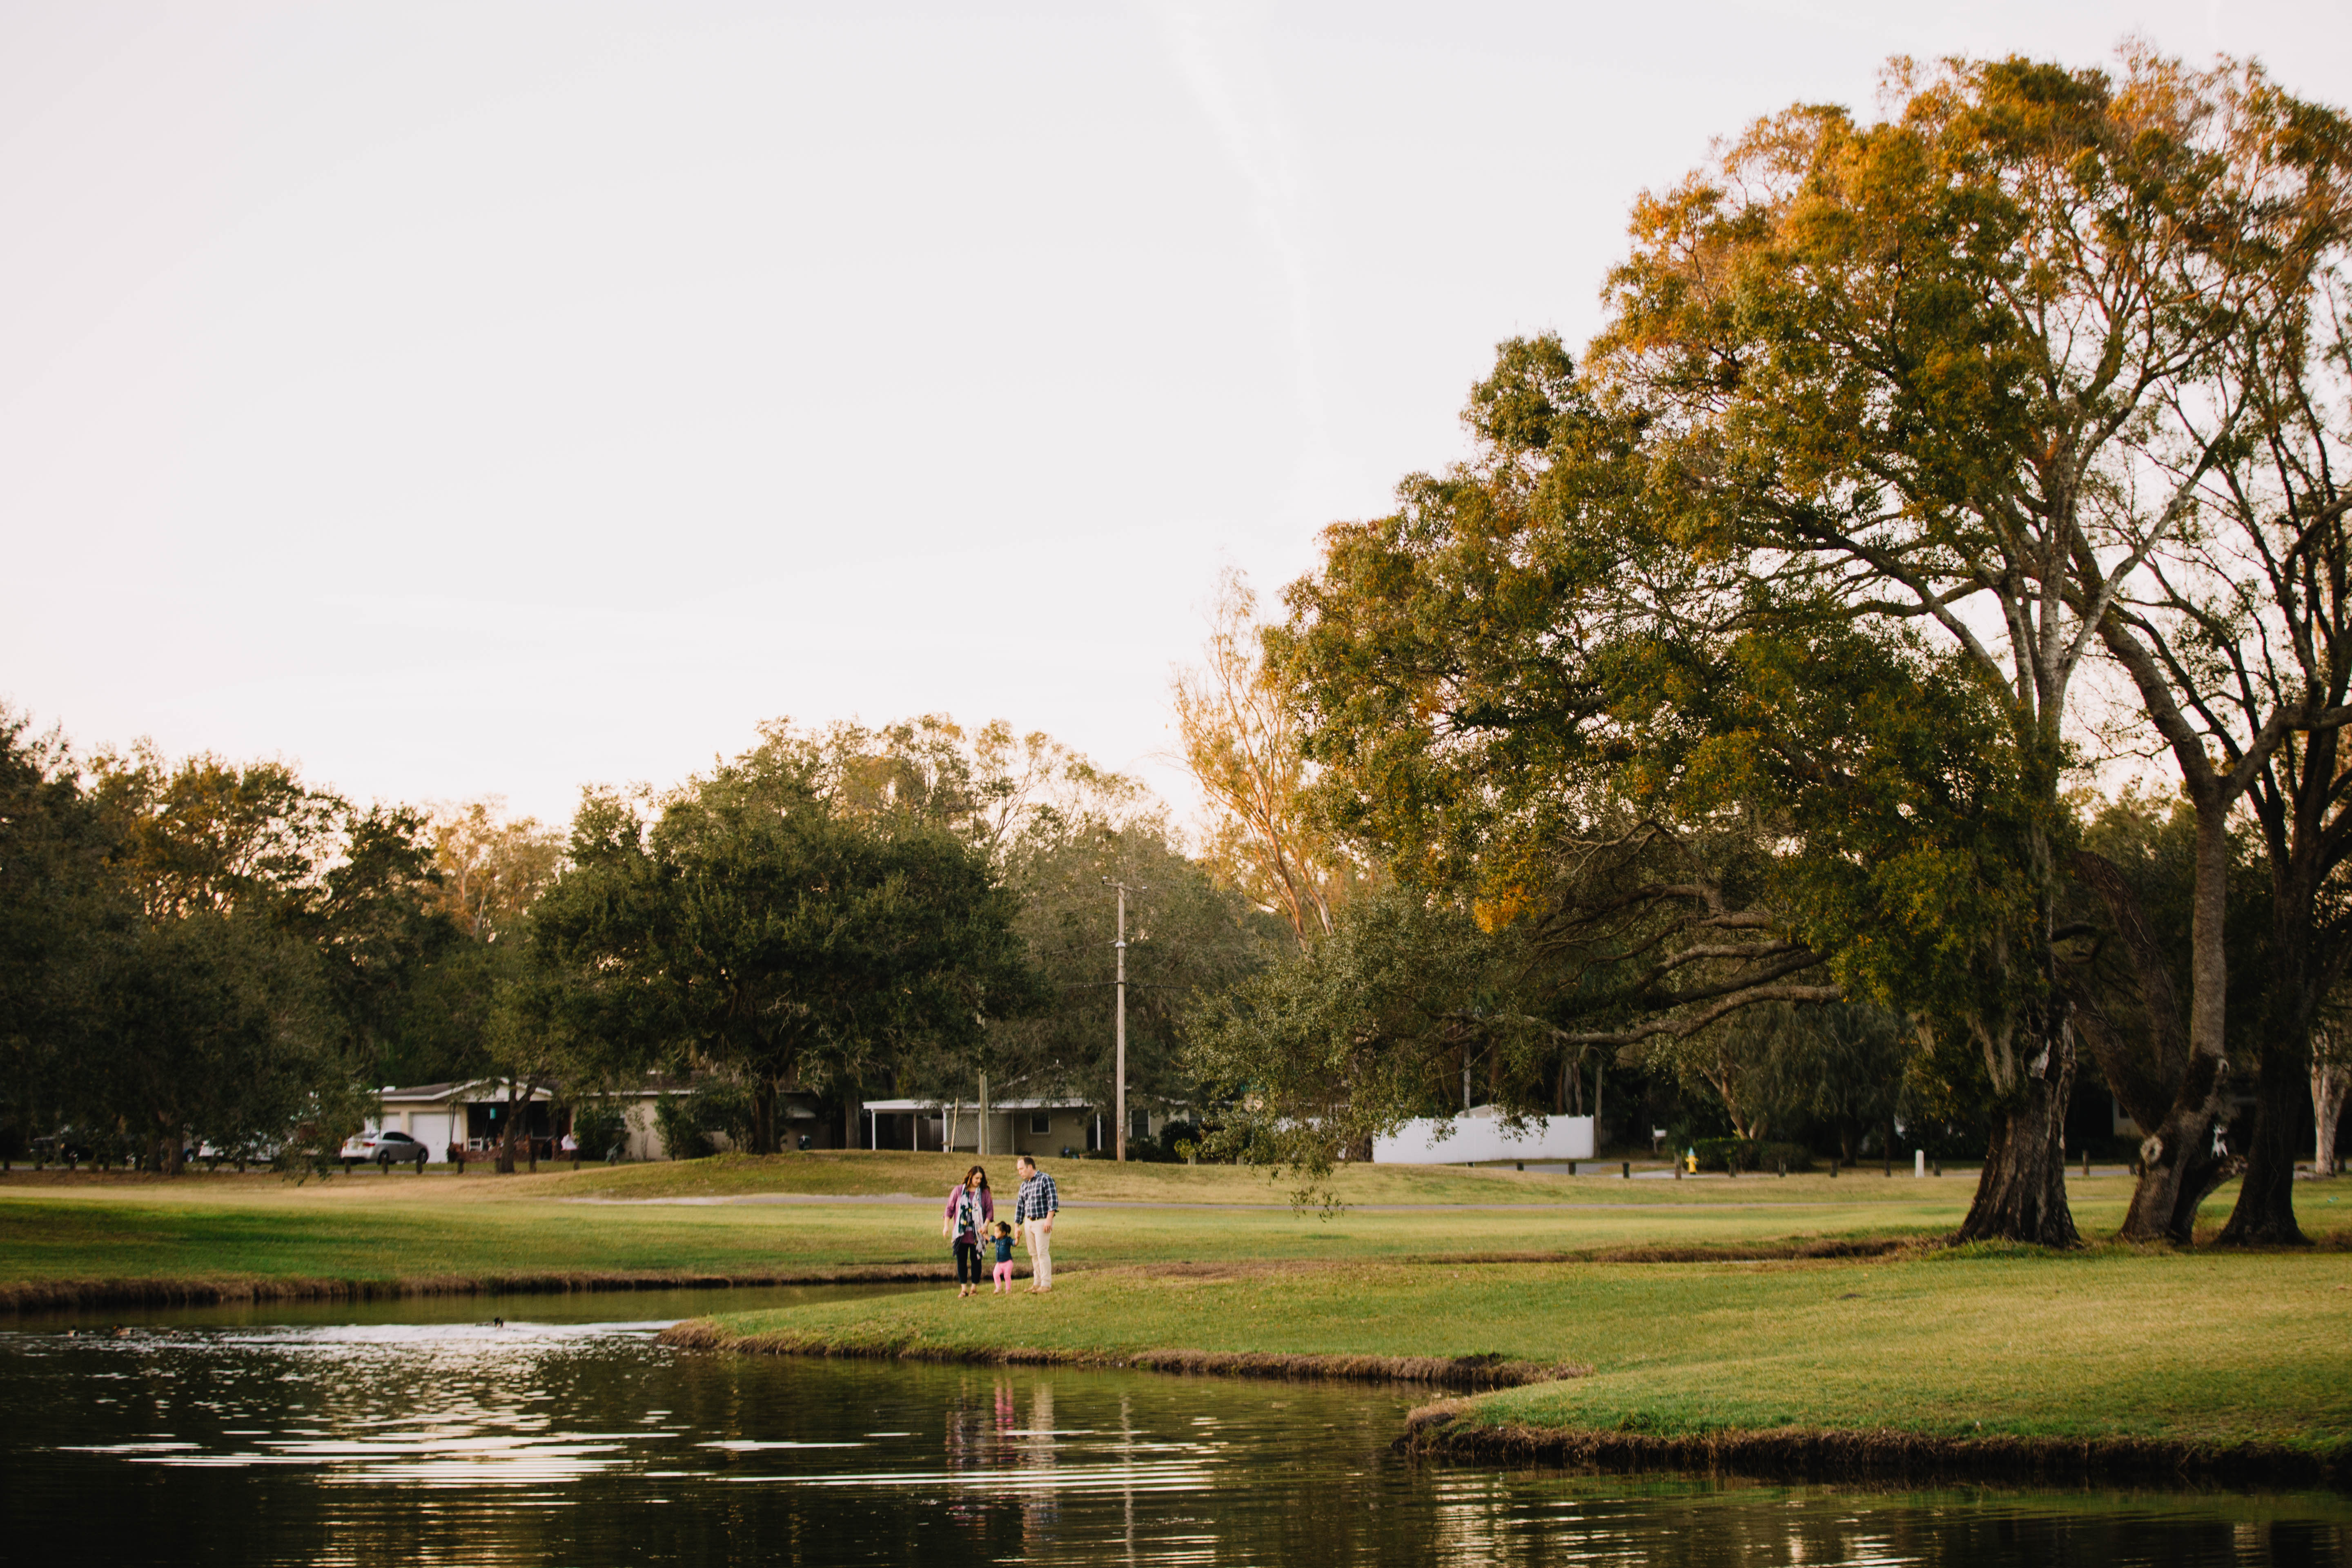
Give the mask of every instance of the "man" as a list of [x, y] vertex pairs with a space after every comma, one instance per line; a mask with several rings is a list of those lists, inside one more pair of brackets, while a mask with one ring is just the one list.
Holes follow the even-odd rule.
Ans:
[[1033, 1271], [1032, 1293], [1049, 1291], [1052, 1287], [1051, 1233], [1058, 1205], [1057, 1190], [1053, 1177], [1040, 1170], [1032, 1157], [1024, 1153], [1016, 1162], [1021, 1182], [1016, 1200], [1014, 1220], [1032, 1258]]

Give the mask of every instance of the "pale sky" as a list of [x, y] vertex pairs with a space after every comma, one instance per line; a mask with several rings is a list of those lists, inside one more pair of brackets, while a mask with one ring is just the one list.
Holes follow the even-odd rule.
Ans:
[[283, 756], [358, 799], [446, 800], [488, 795], [561, 822], [585, 782], [668, 784], [748, 742], [761, 718], [1003, 717], [1141, 775], [1181, 805], [1165, 700], [1223, 564], [1243, 567], [1268, 596], [1311, 563], [1320, 525], [1383, 512], [1397, 479], [1463, 454], [1457, 409], [1501, 338], [1553, 328], [1580, 344], [1637, 193], [1672, 182], [1750, 118], [1803, 99], [1870, 108], [1886, 56], [2017, 52], [2091, 64], [2135, 31], [2170, 53], [2258, 55], [2293, 91], [2352, 101], [2352, 11], [2341, 5], [2132, 4], [991, 5], [154, 3], [0, 3], [0, 699], [88, 743], [152, 737], [168, 752]]

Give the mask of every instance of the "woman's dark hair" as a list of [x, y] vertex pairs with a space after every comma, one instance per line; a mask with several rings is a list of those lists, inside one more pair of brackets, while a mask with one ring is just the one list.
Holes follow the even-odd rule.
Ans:
[[962, 1181], [960, 1184], [969, 1186], [973, 1176], [977, 1175], [980, 1179], [980, 1186], [982, 1191], [990, 1190], [987, 1175], [982, 1166], [976, 1164], [968, 1170]]

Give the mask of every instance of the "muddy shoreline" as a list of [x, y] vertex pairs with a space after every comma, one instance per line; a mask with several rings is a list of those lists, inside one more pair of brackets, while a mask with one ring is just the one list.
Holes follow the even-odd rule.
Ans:
[[1412, 1412], [1397, 1448], [1412, 1456], [1520, 1468], [1592, 1469], [1622, 1474], [1654, 1470], [1791, 1481], [1935, 1483], [1953, 1481], [2185, 1487], [2203, 1484], [2352, 1490], [2352, 1439], [2309, 1448], [2265, 1443], [2222, 1445], [2136, 1437], [2060, 1438], [2000, 1436], [1957, 1438], [1899, 1431], [1797, 1428], [1682, 1436], [1489, 1425], [1463, 1420], [1463, 1403], [1455, 1399]]
[[674, 1323], [657, 1337], [671, 1347], [746, 1354], [805, 1356], [827, 1359], [894, 1360], [946, 1364], [1141, 1370], [1184, 1375], [1242, 1376], [1289, 1381], [1314, 1380], [1413, 1383], [1468, 1390], [1493, 1390], [1585, 1375], [1591, 1368], [1571, 1364], [1507, 1361], [1496, 1356], [1431, 1357], [1260, 1352], [1214, 1352], [1186, 1349], [1109, 1351], [1030, 1347], [953, 1347], [921, 1343], [856, 1341], [799, 1333], [738, 1335], [709, 1318]]

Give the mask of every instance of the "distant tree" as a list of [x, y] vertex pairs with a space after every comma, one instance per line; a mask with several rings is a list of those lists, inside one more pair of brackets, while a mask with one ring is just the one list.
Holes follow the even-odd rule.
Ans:
[[1223, 1109], [1207, 1147], [1220, 1157], [1286, 1167], [1313, 1187], [1341, 1156], [1368, 1157], [1371, 1140], [1413, 1116], [1452, 1119], [1475, 1094], [1516, 1121], [1553, 1109], [1558, 1037], [1525, 983], [1526, 950], [1515, 932], [1486, 933], [1466, 913], [1393, 887], [1349, 902], [1329, 936], [1202, 1001], [1194, 1018], [1187, 1066], [1213, 1089]]
[[[1015, 927], [1046, 989], [1037, 1009], [989, 1030], [985, 1060], [994, 1084], [1083, 1098], [1102, 1107], [1116, 1100], [1114, 989], [1117, 902], [1108, 880], [1129, 885], [1127, 1055], [1129, 1103], [1171, 1107], [1195, 1098], [1196, 1086], [1182, 1059], [1189, 1021], [1196, 1004], [1256, 972], [1267, 961], [1282, 926], [1239, 895], [1218, 886], [1206, 868], [1177, 849], [1156, 814], [1138, 814], [1123, 821], [1094, 819], [1035, 827], [1008, 851], [1006, 886], [1020, 901]], [[970, 1083], [968, 1063], [956, 1087]]]
[[1208, 819], [1204, 858], [1221, 882], [1285, 921], [1301, 945], [1332, 931], [1336, 911], [1361, 879], [1362, 869], [1318, 816], [1310, 796], [1311, 767], [1302, 749], [1298, 713], [1278, 688], [1260, 648], [1255, 595], [1239, 571], [1222, 575], [1202, 663], [1177, 672], [1171, 696], [1185, 763], [1203, 795]]
[[456, 939], [435, 945], [394, 997], [376, 1055], [379, 1082], [406, 1083], [491, 1076], [502, 1052], [493, 1042], [503, 995], [526, 979], [529, 910], [562, 865], [563, 837], [530, 818], [506, 819], [494, 798], [435, 808], [425, 829], [430, 847], [429, 900], [436, 917], [456, 932]]
[[237, 764], [206, 753], [173, 764], [144, 741], [126, 752], [100, 751], [90, 764], [93, 795], [116, 821], [119, 864], [150, 919], [159, 921], [201, 910], [217, 913], [277, 900], [316, 883], [336, 855], [338, 834], [349, 807], [334, 795], [310, 788], [287, 764], [273, 760]]
[[305, 1152], [285, 1147], [298, 1124], [314, 1128], [319, 1145], [309, 1152], [328, 1154], [359, 1126], [371, 1097], [351, 1072], [333, 995], [312, 948], [268, 912], [248, 908], [222, 912], [199, 908], [180, 918], [141, 924], [128, 940], [112, 944], [89, 974], [95, 989], [82, 1039], [84, 1105], [113, 1113], [119, 1126], [146, 1151], [152, 1168], [176, 1174], [191, 1137], [229, 1151], [277, 1150], [291, 1158]]
[[9, 812], [7, 869], [37, 873], [5, 891], [17, 938], [0, 992], [16, 1024], [13, 1097], [40, 1131], [70, 1122], [84, 1135], [124, 1142], [159, 1170], [176, 1171], [191, 1138], [244, 1150], [287, 1145], [299, 1122], [335, 1140], [357, 1127], [365, 1104], [352, 1070], [354, 1041], [417, 952], [401, 934], [419, 909], [400, 874], [410, 820], [373, 812], [358, 818], [276, 763], [239, 766], [205, 756], [170, 765], [149, 746], [80, 767], [59, 737], [27, 742], [18, 723], [5, 734], [5, 784], [21, 811]]
[[772, 734], [763, 745], [673, 792], [651, 823], [617, 797], [592, 797], [575, 820], [567, 868], [533, 910], [534, 940], [574, 973], [593, 973], [608, 985], [607, 1016], [628, 1017], [696, 1062], [730, 1070], [751, 1088], [754, 1152], [776, 1152], [780, 1094], [792, 1085], [852, 1084], [917, 1041], [948, 1055], [974, 1050], [990, 1018], [1013, 1016], [1034, 1004], [1037, 985], [1013, 930], [1015, 909], [984, 857], [950, 831], [898, 813], [854, 816], [820, 792], [805, 750]]
[[1738, 1139], [1797, 1141], [1811, 1127], [1824, 1131], [1849, 1162], [1856, 1154], [1860, 1136], [1895, 1117], [1906, 1075], [1918, 1048], [1916, 1036], [1904, 1018], [1867, 1004], [1827, 1003], [1801, 1005], [1778, 1002], [1739, 1011], [1690, 1037], [1660, 1036], [1631, 1053], [1640, 1065], [1669, 1072], [1686, 1088], [1712, 1093], [1721, 1101]]
[[490, 798], [439, 807], [432, 814], [429, 830], [442, 909], [472, 940], [488, 943], [517, 930], [534, 900], [556, 874], [562, 861], [564, 837], [530, 818], [504, 818], [500, 801]]
[[140, 911], [112, 875], [109, 858], [112, 847], [104, 816], [82, 788], [71, 751], [60, 734], [35, 735], [23, 713], [0, 707], [0, 1146], [20, 1153], [29, 1139], [55, 1130], [79, 1101], [74, 1077], [85, 1063], [80, 1039], [92, 991], [89, 972], [96, 951], [134, 929]]

